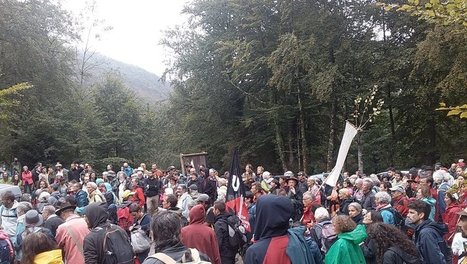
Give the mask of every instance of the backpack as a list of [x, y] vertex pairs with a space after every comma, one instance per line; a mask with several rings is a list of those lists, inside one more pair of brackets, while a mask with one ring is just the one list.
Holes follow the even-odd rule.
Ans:
[[[167, 255], [163, 253], [157, 253], [148, 257], [149, 258], [154, 258], [166, 264], [186, 263], [189, 264], [211, 264], [211, 262], [201, 260], [200, 255], [198, 250], [194, 248], [191, 248], [186, 251], [181, 260], [181, 262], [176, 262], [174, 259]], [[194, 261], [188, 261], [187, 262], [186, 257], [188, 253], [190, 253], [193, 260]]]
[[105, 233], [103, 241], [104, 263], [121, 264], [132, 264], [134, 260], [134, 256], [132, 246], [129, 238], [125, 231], [116, 225], [111, 224], [105, 229]]
[[14, 250], [13, 245], [10, 240], [7, 234], [2, 230], [0, 230], [0, 263], [13, 263], [14, 257]]
[[381, 209], [381, 211], [386, 210], [392, 213], [392, 214], [394, 218], [394, 225], [400, 229], [402, 229], [405, 225], [405, 218], [401, 215], [399, 211], [396, 210], [392, 207], [387, 207], [389, 208], [385, 208]]
[[328, 222], [323, 224], [321, 230], [321, 249], [325, 254], [327, 251], [337, 239], [338, 238], [333, 225], [332, 222]]
[[245, 230], [240, 219], [237, 215], [232, 215], [228, 217], [226, 221], [228, 229], [229, 239], [229, 245], [233, 248], [239, 249], [245, 245], [247, 241]]

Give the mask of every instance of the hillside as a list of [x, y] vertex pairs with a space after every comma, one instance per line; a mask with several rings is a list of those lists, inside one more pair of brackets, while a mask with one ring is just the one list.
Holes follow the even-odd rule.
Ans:
[[112, 72], [120, 75], [124, 83], [127, 87], [135, 92], [137, 96], [144, 99], [149, 102], [163, 101], [167, 99], [171, 91], [170, 84], [160, 81], [160, 77], [137, 66], [121, 62], [101, 54], [96, 53], [90, 60], [88, 69], [89, 68], [85, 81], [89, 85], [91, 85], [98, 81], [102, 80], [104, 75]]

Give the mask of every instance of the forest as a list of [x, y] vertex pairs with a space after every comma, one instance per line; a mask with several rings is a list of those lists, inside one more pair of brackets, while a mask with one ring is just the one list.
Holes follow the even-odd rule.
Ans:
[[449, 0], [445, 6], [437, 0], [426, 1], [324, 0], [195, 0], [187, 4], [183, 12], [189, 17], [187, 23], [167, 30], [161, 44], [171, 51], [173, 57], [163, 77], [173, 88], [168, 101], [142, 105], [133, 91], [124, 85], [118, 73], [112, 73], [92, 84], [83, 81], [86, 76], [84, 60], [78, 60], [75, 44], [80, 31], [73, 17], [52, 0], [0, 0], [0, 160], [10, 161], [15, 157], [27, 164], [81, 161], [93, 164], [98, 169], [108, 164], [155, 162], [162, 168], [172, 165], [179, 166], [179, 153], [209, 152], [208, 166], [221, 170], [229, 169], [232, 150], [238, 147], [242, 164], [262, 165], [271, 172], [280, 173], [286, 170], [304, 171], [308, 174], [329, 171], [333, 168], [346, 120], [358, 125], [365, 124], [352, 145], [344, 169], [351, 171], [359, 169], [366, 173], [380, 172], [390, 166], [402, 169], [441, 162], [448, 164], [466, 155], [467, 124], [462, 111], [448, 112], [435, 110], [441, 106], [463, 106], [467, 101], [467, 21], [465, 1]]

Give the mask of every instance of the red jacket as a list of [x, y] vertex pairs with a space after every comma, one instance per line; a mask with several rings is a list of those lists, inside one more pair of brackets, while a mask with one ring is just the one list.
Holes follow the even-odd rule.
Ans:
[[459, 221], [459, 216], [457, 213], [463, 210], [461, 206], [456, 203], [451, 203], [446, 209], [446, 210], [442, 217], [443, 218], [443, 222], [448, 226], [448, 232], [444, 235], [444, 239], [449, 242], [449, 246], [452, 243], [453, 237], [457, 227], [458, 219]]
[[310, 207], [306, 207], [304, 210], [303, 216], [302, 217], [301, 222], [303, 225], [307, 225], [309, 223], [313, 223], [315, 220], [313, 212], [311, 210], [311, 205]]
[[401, 195], [393, 200], [393, 208], [395, 208], [403, 217], [407, 217], [408, 211], [408, 206], [409, 200], [405, 195]]
[[140, 207], [143, 207], [145, 203], [145, 197], [143, 191], [141, 187], [135, 187], [137, 188], [133, 190], [134, 193], [135, 194], [128, 199], [132, 202], [137, 202]]
[[189, 225], [182, 228], [180, 237], [182, 242], [186, 247], [191, 248], [195, 248], [199, 251], [206, 254], [211, 260], [212, 264], [221, 264], [220, 254], [216, 235], [213, 229], [205, 225], [204, 226], [205, 216], [205, 210], [203, 205], [197, 205], [191, 209], [189, 213], [190, 223]]
[[21, 174], [21, 178], [23, 182], [23, 186], [26, 182], [27, 183], [32, 186], [33, 182], [32, 172], [28, 170], [29, 171], [23, 171]]

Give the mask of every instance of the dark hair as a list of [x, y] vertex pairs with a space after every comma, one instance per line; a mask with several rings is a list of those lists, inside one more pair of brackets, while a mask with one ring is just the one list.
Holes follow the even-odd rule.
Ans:
[[28, 264], [33, 264], [35, 256], [41, 253], [52, 250], [57, 249], [57, 244], [50, 236], [40, 230], [39, 232], [34, 232], [27, 235], [24, 239], [22, 243], [22, 250], [23, 254], [22, 258], [21, 263]]
[[176, 207], [178, 201], [177, 197], [173, 194], [168, 194], [166, 198], [166, 202], [170, 204], [170, 207]]
[[414, 201], [410, 201], [408, 205], [408, 208], [413, 210], [417, 212], [418, 214], [423, 213], [424, 213], [424, 215], [423, 220], [427, 220], [430, 214], [431, 210], [431, 206], [427, 203], [420, 200], [412, 200]]
[[129, 205], [129, 209], [130, 213], [135, 212], [140, 212], [141, 210], [141, 206], [140, 208], [139, 204], [135, 203], [133, 203]]
[[155, 247], [155, 252], [160, 252], [164, 248], [176, 245], [180, 242], [181, 220], [180, 215], [176, 213], [171, 211], [160, 211], [154, 215], [153, 220], [152, 218], [151, 228], [153, 235]]
[[392, 225], [380, 222], [371, 224], [367, 227], [367, 231], [368, 237], [375, 240], [377, 245], [377, 251], [376, 253], [377, 263], [382, 263], [382, 259], [385, 252], [391, 247], [396, 247], [409, 254], [413, 256], [418, 256], [418, 252], [416, 246], [412, 241], [408, 239], [407, 235], [393, 225]]
[[426, 198], [432, 197], [430, 187], [426, 186], [419, 186], [418, 190], [419, 189], [420, 190], [423, 197]]
[[226, 207], [225, 202], [221, 201], [216, 201], [214, 204], [214, 208], [218, 210], [222, 213], [224, 213], [226, 209]]
[[380, 212], [375, 210], [371, 210], [367, 212], [367, 214], [370, 213], [370, 216], [372, 223], [381, 222], [383, 222], [383, 218]]
[[252, 199], [254, 196], [252, 192], [250, 191], [246, 191], [245, 194], [245, 198], [250, 199]]
[[10, 200], [8, 201], [13, 202], [15, 199], [15, 195], [10, 191], [6, 191], [2, 196], [2, 200]]
[[451, 201], [452, 202], [454, 203], [457, 202], [457, 198], [453, 196], [453, 194], [449, 192], [445, 192], [447, 193], [445, 194]]
[[392, 187], [392, 184], [389, 182], [382, 181], [384, 182], [380, 183], [383, 185], [386, 190], [390, 190], [388, 189]]
[[428, 185], [429, 183], [429, 186], [433, 187], [433, 185], [434, 181], [432, 177], [423, 177], [424, 180], [425, 178]]

